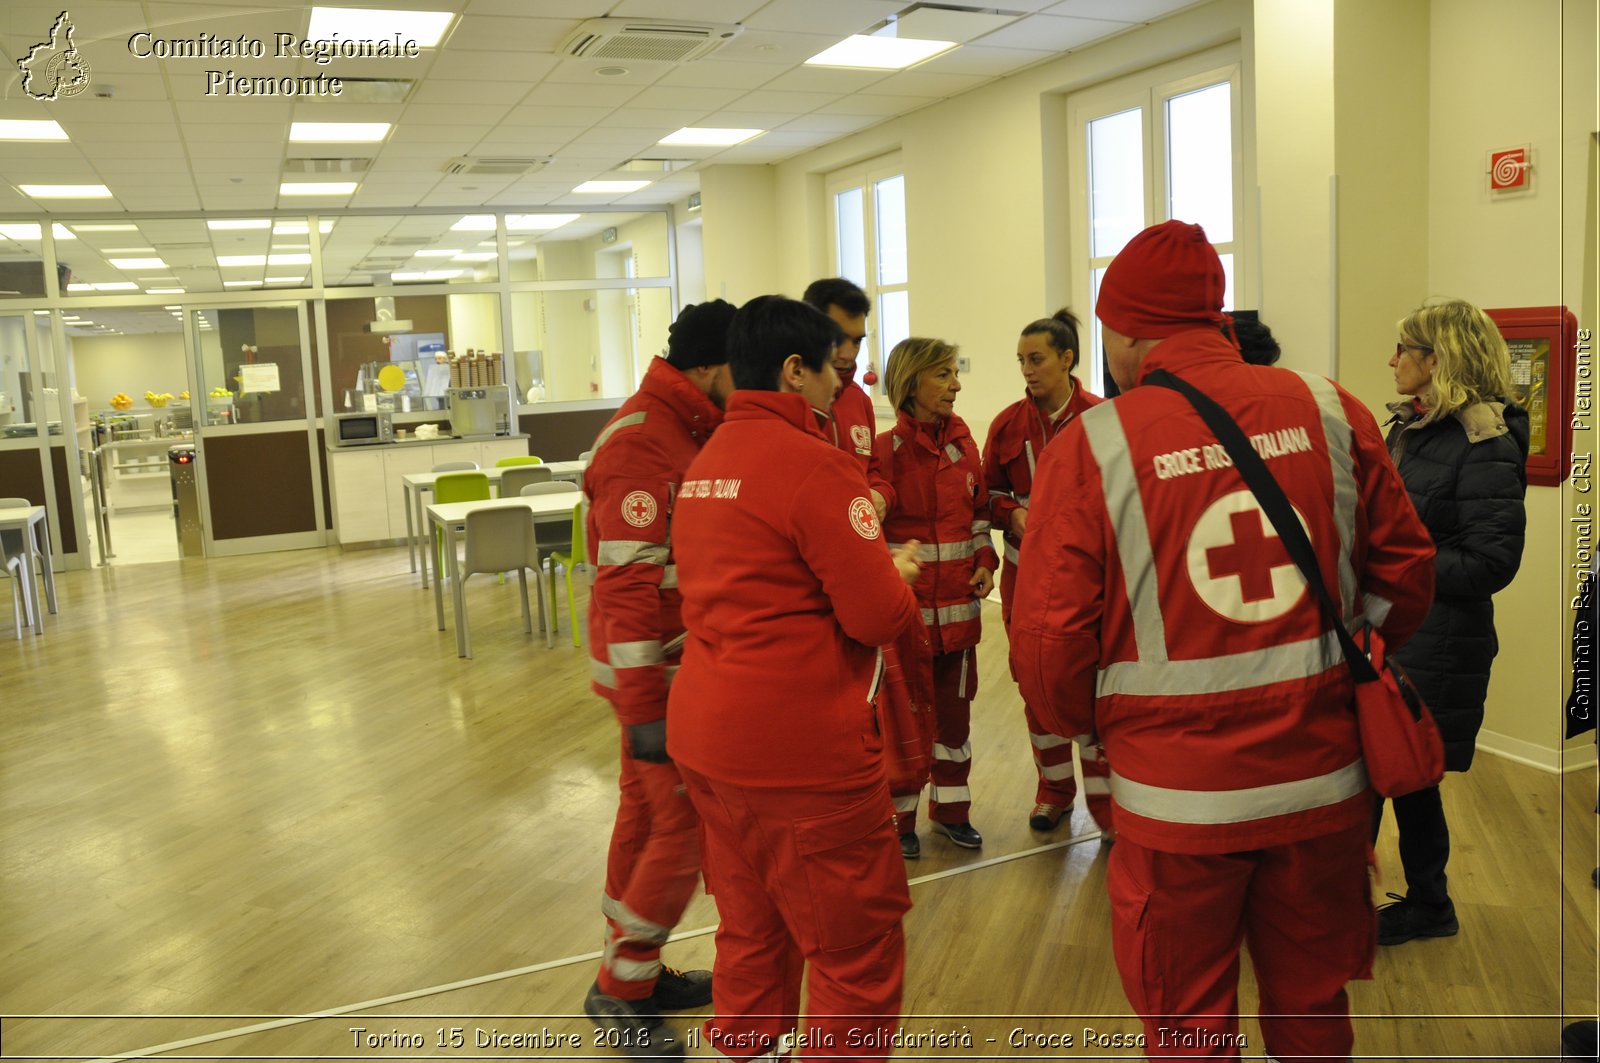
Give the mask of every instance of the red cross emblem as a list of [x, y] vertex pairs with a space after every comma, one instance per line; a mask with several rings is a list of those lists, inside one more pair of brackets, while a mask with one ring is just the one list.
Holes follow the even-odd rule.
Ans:
[[1299, 602], [1306, 590], [1304, 580], [1253, 494], [1247, 490], [1235, 492], [1215, 501], [1198, 520], [1190, 536], [1187, 554], [1187, 569], [1197, 594], [1210, 608], [1228, 619], [1245, 622], [1262, 622], [1282, 616]]
[[656, 500], [646, 491], [633, 491], [625, 497], [622, 503], [622, 516], [630, 525], [641, 528], [647, 527], [654, 522], [657, 512]]
[[874, 540], [881, 537], [881, 527], [872, 503], [864, 497], [856, 497], [849, 505], [849, 517], [852, 527], [863, 539]]

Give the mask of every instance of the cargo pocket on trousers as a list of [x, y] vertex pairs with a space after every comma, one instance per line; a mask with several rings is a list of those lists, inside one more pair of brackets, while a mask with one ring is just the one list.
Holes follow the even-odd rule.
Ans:
[[[1162, 967], [1151, 954], [1157, 943], [1152, 940], [1152, 904], [1155, 892], [1121, 867], [1114, 876], [1108, 867], [1108, 891], [1111, 909], [1114, 959], [1126, 994], [1136, 1013], [1143, 1015], [1163, 1014], [1162, 1005], [1165, 995], [1160, 978]], [[1111, 859], [1114, 863], [1119, 854], [1114, 852]]]
[[827, 814], [797, 819], [794, 823], [795, 845], [809, 895], [815, 944], [823, 951], [838, 951], [857, 947], [884, 935], [911, 906], [903, 861], [893, 828], [893, 806], [885, 786], [878, 787], [857, 802]]

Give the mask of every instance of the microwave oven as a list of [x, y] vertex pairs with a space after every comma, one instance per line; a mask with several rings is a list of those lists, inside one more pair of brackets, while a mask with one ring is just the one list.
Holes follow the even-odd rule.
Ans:
[[386, 444], [395, 442], [392, 413], [388, 411], [373, 411], [371, 412], [343, 413], [335, 415], [332, 441], [335, 446]]

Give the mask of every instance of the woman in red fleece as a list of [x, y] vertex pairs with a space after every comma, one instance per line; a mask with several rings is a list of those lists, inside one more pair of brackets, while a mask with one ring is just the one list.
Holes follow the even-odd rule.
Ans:
[[[830, 360], [838, 330], [823, 313], [796, 301], [764, 295], [737, 312], [728, 331], [729, 363], [736, 387], [722, 425], [689, 466], [674, 502], [672, 528], [687, 641], [668, 704], [668, 746], [704, 828], [703, 865], [720, 914], [713, 985], [714, 1017], [705, 1024], [705, 1046], [731, 1061], [784, 1058], [881, 1059], [899, 1018], [904, 964], [903, 913], [911, 907], [905, 873], [894, 844], [893, 812], [873, 702], [882, 676], [878, 647], [894, 641], [917, 620], [915, 543], [891, 557], [857, 460], [833, 446], [821, 429], [840, 384]], [[808, 988], [806, 1032], [795, 1037], [803, 975]]]
[[[970, 821], [970, 705], [977, 683], [975, 649], [981, 637], [981, 601], [990, 591], [998, 561], [990, 539], [989, 500], [977, 447], [964, 421], [952, 412], [960, 388], [954, 345], [935, 339], [911, 337], [896, 344], [886, 364], [885, 386], [899, 413], [896, 426], [875, 439], [875, 455], [887, 480], [885, 530], [892, 545], [921, 540], [916, 555], [924, 567], [914, 589], [931, 644], [932, 660], [921, 664], [931, 670], [935, 723], [929, 816], [934, 830], [962, 848], [980, 848], [983, 840]], [[915, 824], [920, 792], [894, 794], [902, 854], [908, 860], [921, 855]]]

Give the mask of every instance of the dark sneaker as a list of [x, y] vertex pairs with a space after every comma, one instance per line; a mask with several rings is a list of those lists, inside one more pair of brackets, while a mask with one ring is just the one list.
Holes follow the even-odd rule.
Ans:
[[1562, 1033], [1563, 1058], [1592, 1061], [1597, 1059], [1597, 1027], [1600, 1023], [1593, 1019], [1575, 1021], [1564, 1027]]
[[1396, 903], [1381, 906], [1378, 910], [1378, 944], [1383, 945], [1395, 945], [1420, 937], [1444, 937], [1456, 935], [1459, 931], [1459, 925], [1452, 902], [1447, 899], [1443, 904], [1435, 905], [1400, 897], [1391, 893]]
[[683, 1047], [675, 1033], [667, 1026], [650, 1000], [628, 1001], [601, 993], [597, 984], [593, 984], [584, 1001], [584, 1010], [599, 1030], [615, 1031], [615, 1036], [605, 1038], [605, 1043], [632, 1057], [640, 1059], [683, 1059]]
[[920, 858], [920, 839], [915, 833], [901, 833], [899, 837], [900, 848], [903, 858], [909, 860]]
[[1033, 831], [1048, 832], [1055, 830], [1061, 822], [1066, 812], [1066, 806], [1050, 803], [1040, 802], [1034, 806], [1029, 818], [1029, 826]]
[[683, 971], [663, 965], [650, 1000], [659, 1011], [675, 1011], [699, 1008], [710, 1004], [712, 999], [712, 972], [704, 969]]
[[964, 848], [975, 849], [982, 848], [982, 835], [968, 822], [964, 822], [952, 824], [935, 821], [931, 825], [934, 832], [943, 835], [956, 845]]

